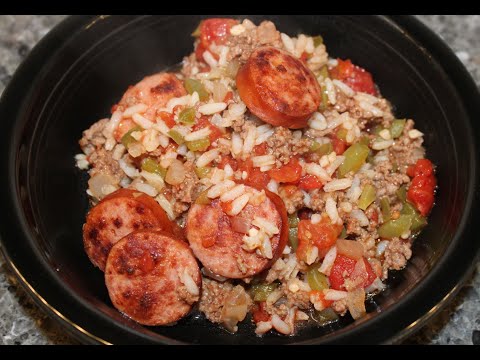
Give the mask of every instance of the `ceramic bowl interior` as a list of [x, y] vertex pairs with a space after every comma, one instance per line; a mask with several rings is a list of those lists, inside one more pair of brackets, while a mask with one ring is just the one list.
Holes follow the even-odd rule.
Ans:
[[436, 202], [427, 227], [413, 245], [414, 254], [405, 270], [391, 274], [386, 291], [368, 302], [368, 315], [355, 323], [348, 316], [332, 326], [301, 328], [296, 336], [284, 337], [270, 334], [260, 338], [254, 335], [252, 325], [242, 324], [237, 334], [232, 335], [195, 313], [169, 327], [143, 327], [125, 318], [113, 308], [104, 284], [103, 273], [92, 266], [83, 250], [82, 227], [88, 207], [86, 173], [75, 168], [74, 155], [80, 152], [78, 141], [83, 130], [99, 119], [109, 116], [111, 106], [117, 102], [126, 88], [148, 74], [157, 72], [177, 64], [192, 51], [193, 38], [189, 36], [203, 16], [115, 16], [111, 17], [73, 17], [62, 23], [36, 48], [14, 78], [3, 98], [0, 112], [3, 120], [10, 119], [2, 133], [2, 174], [9, 173], [2, 180], [1, 207], [6, 221], [0, 225], [5, 253], [31, 293], [44, 308], [85, 342], [140, 343], [173, 343], [258, 344], [371, 342], [382, 342], [416, 327], [418, 322], [436, 309], [463, 279], [478, 252], [469, 229], [463, 227], [470, 216], [476, 178], [476, 155], [471, 118], [478, 115], [478, 95], [472, 81], [453, 54], [432, 34], [411, 18], [335, 16], [247, 16], [255, 23], [268, 18], [276, 23], [280, 31], [293, 35], [301, 33], [322, 35], [331, 56], [351, 59], [355, 63], [371, 71], [384, 97], [392, 102], [397, 118], [414, 118], [418, 129], [424, 133], [427, 156], [436, 164], [439, 189]]

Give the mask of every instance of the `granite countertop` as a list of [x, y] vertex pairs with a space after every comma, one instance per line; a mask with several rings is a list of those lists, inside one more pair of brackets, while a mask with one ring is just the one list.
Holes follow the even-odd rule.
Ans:
[[[8, 269], [2, 256], [0, 254], [0, 345], [9, 344], [77, 344], [76, 340], [70, 338], [60, 326], [48, 317], [33, 302], [21, 287]], [[480, 264], [478, 264], [475, 273], [462, 289], [454, 301], [414, 336], [406, 339], [403, 344], [480, 344]], [[26, 57], [33, 46], [55, 25], [66, 17], [59, 15], [47, 15], [35, 16], [23, 15], [19, 16], [1, 15], [0, 20], [0, 94], [8, 83], [20, 62]], [[417, 17], [437, 33], [450, 45], [473, 76], [476, 82], [480, 87], [480, 15], [465, 16], [421, 15]]]

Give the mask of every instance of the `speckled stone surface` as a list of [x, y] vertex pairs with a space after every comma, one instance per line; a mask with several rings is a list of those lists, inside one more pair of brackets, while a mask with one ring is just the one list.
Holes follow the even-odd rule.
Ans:
[[[20, 286], [6, 266], [3, 258], [0, 254], [0, 345], [7, 344], [77, 344], [75, 340], [67, 336], [64, 330], [37, 307]], [[402, 342], [408, 344], [480, 344], [480, 264], [478, 264], [475, 274], [467, 283], [450, 306], [445, 309], [416, 334]], [[8, 83], [15, 70], [31, 49], [51, 28], [65, 17], [57, 15], [27, 16], [29, 15], [13, 16], [2, 15], [0, 19], [0, 94]], [[480, 85], [480, 15], [461, 16], [421, 15], [420, 19], [444, 39], [453, 49], [472, 74], [477, 84]]]

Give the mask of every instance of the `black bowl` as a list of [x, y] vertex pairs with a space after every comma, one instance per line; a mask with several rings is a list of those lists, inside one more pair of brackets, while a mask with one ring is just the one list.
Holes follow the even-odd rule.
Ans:
[[427, 155], [438, 167], [438, 195], [428, 226], [414, 244], [414, 254], [405, 270], [392, 275], [387, 290], [368, 304], [369, 315], [354, 323], [349, 317], [330, 327], [303, 329], [294, 337], [270, 336], [256, 338], [250, 325], [241, 326], [238, 334], [232, 335], [206, 321], [201, 315], [193, 314], [170, 327], [143, 327], [123, 317], [110, 303], [101, 272], [92, 266], [83, 250], [81, 231], [88, 205], [85, 193], [87, 176], [75, 167], [73, 156], [80, 151], [77, 142], [83, 130], [106, 114], [128, 86], [146, 75], [176, 64], [192, 50], [191, 32], [203, 16], [132, 16], [69, 17], [45, 37], [21, 66], [5, 91], [0, 105], [1, 131], [1, 153], [0, 203], [2, 218], [0, 228], [5, 256], [26, 289], [44, 309], [85, 343], [201, 343], [229, 344], [330, 343], [372, 343], [389, 342], [414, 331], [454, 296], [477, 260], [480, 244], [473, 235], [473, 222], [479, 206], [474, 203], [478, 181], [477, 154], [474, 138], [479, 137], [480, 97], [470, 76], [449, 48], [419, 22], [410, 17], [346, 16], [249, 16], [257, 24], [262, 18], [272, 19], [283, 33], [323, 34], [330, 55], [349, 59], [372, 72], [384, 96], [393, 103], [397, 117], [412, 117], [425, 136]]

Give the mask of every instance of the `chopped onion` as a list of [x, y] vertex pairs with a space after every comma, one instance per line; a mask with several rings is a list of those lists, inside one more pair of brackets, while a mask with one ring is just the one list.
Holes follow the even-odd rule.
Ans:
[[100, 200], [107, 194], [101, 190], [107, 188], [114, 187], [116, 191], [118, 187], [118, 183], [113, 176], [107, 174], [99, 173], [89, 179], [88, 183], [90, 192], [91, 192], [92, 196]]
[[235, 216], [231, 218], [231, 220], [232, 230], [236, 232], [244, 234], [248, 234], [251, 227], [251, 220], [243, 218], [244, 217]]
[[340, 254], [348, 257], [352, 259], [356, 259], [357, 260], [362, 258], [364, 253], [364, 248], [363, 246], [360, 242], [352, 240], [338, 239], [336, 243], [337, 249], [338, 254]]
[[184, 181], [186, 174], [185, 168], [182, 162], [176, 159], [174, 159], [168, 169], [165, 178], [165, 182], [166, 182], [171, 185], [178, 185], [182, 183]]
[[237, 284], [227, 296], [224, 302], [221, 316], [222, 322], [226, 329], [232, 332], [236, 332], [238, 328], [237, 325], [238, 322], [244, 320], [248, 311], [249, 298], [243, 287]]
[[348, 308], [351, 315], [355, 320], [361, 318], [366, 314], [365, 303], [365, 292], [362, 288], [349, 292], [348, 293], [346, 299], [347, 308]]
[[370, 285], [365, 289], [366, 293], [372, 293], [377, 291], [383, 291], [386, 287], [386, 285], [377, 277], [372, 283], [371, 285]]
[[227, 87], [225, 85], [218, 81], [217, 81], [213, 83], [213, 89], [212, 93], [214, 102], [223, 102], [228, 91]]

